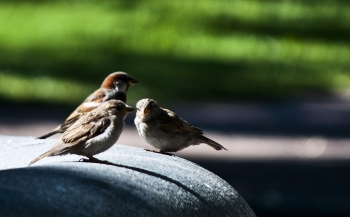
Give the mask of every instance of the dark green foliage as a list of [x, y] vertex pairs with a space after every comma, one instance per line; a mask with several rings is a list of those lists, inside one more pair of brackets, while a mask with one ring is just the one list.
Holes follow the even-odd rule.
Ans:
[[6, 100], [59, 102], [73, 104], [77, 103], [99, 86], [104, 77], [113, 71], [124, 71], [130, 73], [141, 83], [130, 89], [130, 99], [134, 102], [143, 97], [150, 97], [160, 100], [222, 100], [301, 96], [304, 92], [333, 91], [344, 90], [350, 87], [350, 7], [347, 1], [270, 1], [266, 0], [238, 1], [199, 1], [195, 0], [165, 1], [158, 0], [108, 1], [65, 1], [25, 0], [21, 1], [0, 1], [0, 97]]

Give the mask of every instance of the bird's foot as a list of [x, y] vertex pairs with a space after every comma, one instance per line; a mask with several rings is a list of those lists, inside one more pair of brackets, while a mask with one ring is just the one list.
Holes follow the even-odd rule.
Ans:
[[146, 151], [155, 153], [159, 153], [159, 151], [147, 149], [143, 149]]
[[108, 161], [100, 160], [91, 156], [89, 156], [88, 159], [82, 158], [78, 161], [80, 162], [84, 162], [97, 163], [111, 163]]
[[80, 160], [79, 158], [79, 162], [90, 162], [90, 159], [81, 158]]
[[143, 149], [146, 151], [155, 153], [160, 154], [171, 156], [176, 156], [172, 154], [161, 150], [159, 151], [147, 149]]

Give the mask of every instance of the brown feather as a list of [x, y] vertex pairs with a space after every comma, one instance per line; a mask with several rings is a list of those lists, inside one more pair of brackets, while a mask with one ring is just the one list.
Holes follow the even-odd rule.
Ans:
[[[127, 73], [123, 72], [116, 72], [111, 74], [107, 77], [105, 79], [101, 85], [102, 88], [113, 89], [115, 88], [115, 81], [120, 80], [125, 82], [131, 85], [134, 84], [139, 83], [129, 75]], [[130, 83], [131, 82], [133, 83]]]
[[[102, 82], [101, 87], [87, 97], [84, 101], [76, 110], [72, 112], [64, 122], [64, 123], [55, 128], [54, 130], [38, 138], [39, 139], [45, 139], [55, 134], [64, 132], [73, 124], [84, 114], [91, 111], [96, 108], [97, 108], [99, 104], [110, 99], [106, 99], [106, 92], [111, 90], [115, 88], [115, 83], [117, 80], [121, 80], [131, 85], [138, 82], [126, 73], [122, 72], [115, 72], [106, 77], [104, 81]], [[126, 97], [125, 93], [120, 92], [113, 96], [113, 98], [126, 102]], [[96, 106], [92, 105], [87, 106], [83, 104], [88, 102], [92, 102], [96, 103]], [[132, 82], [131, 84], [128, 82]]]
[[81, 119], [73, 124], [70, 128], [63, 133], [62, 137], [62, 141], [66, 143], [69, 143], [70, 147], [81, 142], [86, 141], [91, 138], [95, 137], [103, 133], [110, 123], [110, 119], [103, 118], [104, 116], [108, 116], [104, 113], [98, 112], [91, 112], [86, 115], [81, 117]]
[[53, 155], [52, 154], [52, 150], [50, 150], [42, 154], [38, 157], [31, 161], [28, 165], [29, 166], [34, 163], [40, 160], [45, 157]]
[[217, 150], [223, 150], [221, 149], [228, 150], [225, 147], [218, 143], [213, 140], [212, 140], [208, 138], [203, 135], [198, 135], [197, 138], [202, 140], [203, 142], [204, 143], [208, 145]]
[[162, 108], [163, 111], [160, 114], [157, 118], [158, 122], [162, 125], [160, 129], [166, 132], [182, 133], [191, 134], [195, 134], [202, 135], [203, 131], [199, 128], [193, 126], [186, 121], [182, 119], [169, 109]]
[[[98, 89], [87, 97], [84, 101], [85, 102], [99, 102], [99, 103], [103, 102], [104, 97], [106, 96], [105, 91], [108, 91], [104, 89], [106, 88], [101, 88], [99, 89]], [[110, 89], [112, 88], [108, 88], [106, 89]]]
[[113, 89], [115, 86], [115, 82], [118, 78], [119, 76], [120, 78], [119, 74], [114, 73], [112, 74], [105, 78], [105, 79], [101, 85], [101, 88]]

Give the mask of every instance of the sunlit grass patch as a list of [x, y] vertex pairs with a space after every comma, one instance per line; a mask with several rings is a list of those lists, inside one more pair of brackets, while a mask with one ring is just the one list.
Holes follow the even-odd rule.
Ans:
[[69, 80], [61, 79], [57, 79], [50, 77], [34, 77], [19, 75], [14, 74], [10, 72], [0, 72], [0, 94], [1, 98], [5, 98], [18, 101], [46, 101], [52, 103], [74, 104], [78, 101], [82, 101], [84, 99], [95, 89], [98, 89], [93, 85]]
[[[65, 103], [67, 90], [62, 86], [67, 82], [79, 89], [84, 98], [91, 89], [89, 85], [94, 84], [98, 85], [101, 79], [109, 73], [120, 70], [128, 72], [140, 81], [140, 86], [130, 93], [132, 99], [136, 99], [139, 95], [150, 97], [155, 96], [163, 99], [198, 100], [213, 99], [231, 99], [236, 97], [275, 96], [287, 96], [300, 93], [304, 89], [331, 91], [350, 87], [348, 80], [350, 73], [350, 6], [342, 1], [263, 1], [259, 0], [245, 1], [241, 0], [231, 1], [224, 0], [212, 1], [205, 0], [169, 1], [154, 0], [140, 1], [105, 0], [69, 1], [36, 1], [5, 1], [0, 3], [0, 57], [1, 85], [5, 82], [16, 84], [16, 91], [11, 92], [0, 86], [0, 95], [5, 98], [21, 100], [35, 99], [51, 101], [55, 97]], [[41, 82], [47, 83], [47, 90], [56, 89], [39, 95], [37, 86]], [[27, 84], [29, 80], [34, 89], [22, 94], [21, 84]], [[82, 99], [78, 97], [69, 99], [73, 102]]]

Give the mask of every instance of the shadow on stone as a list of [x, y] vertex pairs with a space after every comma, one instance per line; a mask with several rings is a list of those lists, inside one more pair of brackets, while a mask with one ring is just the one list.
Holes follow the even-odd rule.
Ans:
[[[208, 205], [209, 205], [202, 196], [197, 193], [191, 189], [184, 185], [182, 183], [168, 177], [154, 172], [139, 168], [135, 167], [127, 166], [119, 164], [111, 163], [113, 162], [99, 160], [99, 162], [95, 161], [89, 163], [97, 163], [101, 164], [110, 165], [123, 168], [133, 170], [142, 173], [152, 176], [162, 179], [166, 181], [174, 184], [186, 191], [190, 193], [202, 202], [207, 204]], [[82, 162], [90, 162], [88, 161], [79, 161]]]
[[54, 140], [39, 141], [14, 137], [10, 139], [5, 137], [3, 141], [13, 141], [13, 149], [0, 147], [1, 158], [0, 163], [0, 215], [7, 216], [221, 216], [254, 217], [254, 212], [236, 190], [221, 178], [196, 164], [176, 156], [171, 156], [144, 151], [143, 149], [129, 146], [116, 145], [107, 151], [96, 156], [99, 160], [91, 163], [79, 162], [80, 156], [70, 155], [45, 158], [29, 167], [25, 167], [30, 160], [54, 144]]

